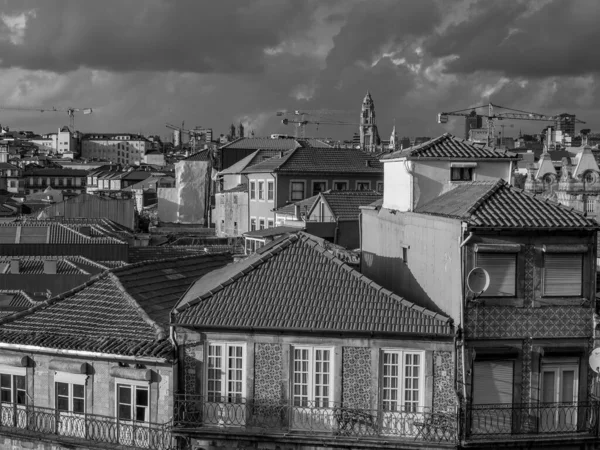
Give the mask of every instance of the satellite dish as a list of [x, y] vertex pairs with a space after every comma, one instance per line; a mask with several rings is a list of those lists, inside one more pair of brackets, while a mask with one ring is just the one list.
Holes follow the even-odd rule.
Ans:
[[589, 357], [589, 364], [591, 369], [597, 373], [600, 373], [600, 348], [595, 348], [592, 352]]
[[480, 267], [474, 267], [469, 273], [467, 279], [467, 286], [472, 292], [476, 294], [480, 294], [484, 292], [488, 289], [490, 282], [490, 277], [488, 272], [484, 269]]

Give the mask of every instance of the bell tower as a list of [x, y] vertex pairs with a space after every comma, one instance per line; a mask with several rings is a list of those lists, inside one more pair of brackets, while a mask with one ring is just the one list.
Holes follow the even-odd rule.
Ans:
[[380, 139], [375, 119], [374, 102], [369, 92], [367, 92], [362, 104], [360, 123], [360, 145], [362, 150], [370, 152], [375, 152], [377, 147], [380, 143]]

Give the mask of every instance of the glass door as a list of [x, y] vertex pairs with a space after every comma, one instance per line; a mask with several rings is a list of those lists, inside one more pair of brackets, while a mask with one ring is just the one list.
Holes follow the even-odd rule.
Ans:
[[540, 432], [557, 432], [562, 431], [575, 430], [577, 426], [577, 410], [578, 366], [575, 364], [567, 365], [543, 365], [542, 370], [541, 382], [542, 382], [539, 414], [540, 416]]

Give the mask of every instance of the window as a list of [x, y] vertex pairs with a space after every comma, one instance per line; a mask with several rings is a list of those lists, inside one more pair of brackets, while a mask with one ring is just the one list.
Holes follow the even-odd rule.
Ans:
[[370, 190], [371, 188], [370, 182], [368, 181], [357, 181], [356, 184], [356, 189], [359, 190]]
[[259, 181], [258, 184], [258, 200], [263, 200], [265, 199], [264, 194], [265, 196], [264, 187], [264, 181]]
[[256, 231], [256, 218], [251, 218], [250, 221], [250, 231]]
[[255, 181], [251, 181], [249, 182], [250, 200], [255, 200], [256, 198], [256, 183]]
[[[578, 370], [579, 362], [578, 358], [573, 358], [569, 359], [543, 359], [541, 371], [541, 396], [540, 401], [548, 406], [541, 417], [540, 431], [556, 431], [566, 429], [575, 430], [577, 426], [577, 407], [572, 405], [576, 405], [577, 400], [578, 380]], [[554, 407], [547, 404], [556, 404]]]
[[148, 386], [144, 386], [123, 384], [117, 384], [117, 419], [124, 421], [147, 422], [149, 419], [149, 391]]
[[544, 260], [543, 283], [543, 296], [582, 296], [582, 282], [583, 254], [579, 253], [570, 253], [565, 254], [557, 253], [544, 253]]
[[333, 189], [336, 190], [348, 190], [348, 181], [334, 181], [333, 184]]
[[328, 407], [332, 406], [333, 399], [332, 378], [332, 367], [333, 349], [329, 348], [305, 347], [294, 347], [293, 352], [293, 363], [292, 396], [293, 406], [300, 407]]
[[318, 195], [318, 194], [327, 190], [327, 182], [325, 181], [314, 181], [312, 184], [313, 188], [312, 189], [312, 195]]
[[291, 201], [297, 201], [302, 200], [304, 199], [305, 183], [302, 181], [298, 182], [291, 182]]
[[208, 346], [207, 373], [207, 400], [210, 402], [241, 403], [245, 395], [245, 384], [244, 344], [210, 343]]
[[9, 403], [20, 405], [26, 405], [26, 383], [24, 371], [21, 374], [11, 373], [0, 373], [0, 400], [2, 404]]
[[462, 167], [451, 167], [451, 181], [471, 181], [473, 173], [473, 168], [467, 167], [468, 168]]
[[588, 213], [594, 213], [595, 211], [595, 207], [596, 197], [587, 197], [586, 199], [585, 212]]
[[57, 381], [55, 384], [55, 400], [56, 410], [67, 413], [84, 414], [85, 412], [85, 385], [74, 383]]
[[267, 200], [269, 201], [273, 201], [274, 199], [274, 181], [270, 180], [268, 180], [267, 183]]
[[264, 218], [260, 218], [259, 221], [259, 230], [264, 230], [265, 228], [265, 220]]
[[376, 185], [376, 191], [380, 193], [383, 193], [384, 185], [384, 183], [380, 181], [378, 181]]
[[474, 362], [473, 368], [472, 395], [472, 401], [473, 407], [471, 425], [473, 433], [481, 432], [485, 433], [490, 429], [497, 430], [497, 432], [510, 434], [512, 429], [512, 415], [490, 415], [489, 405], [511, 405], [513, 401], [513, 388], [514, 382], [513, 378], [514, 366], [514, 360], [483, 360]]
[[402, 250], [402, 259], [405, 264], [409, 263], [408, 262], [408, 249], [407, 247], [403, 247]]
[[267, 222], [267, 228], [273, 228], [274, 226], [274, 220], [272, 219], [268, 219]]
[[381, 376], [382, 396], [382, 406], [385, 411], [418, 412], [423, 402], [422, 396], [423, 392], [423, 370], [424, 358], [422, 352], [417, 352], [394, 350], [385, 350], [382, 356], [382, 372]]
[[477, 253], [477, 260], [476, 265], [486, 270], [489, 274], [490, 282], [488, 289], [481, 295], [488, 297], [508, 296], [513, 298], [516, 294], [516, 270], [517, 266], [516, 259], [517, 253]]

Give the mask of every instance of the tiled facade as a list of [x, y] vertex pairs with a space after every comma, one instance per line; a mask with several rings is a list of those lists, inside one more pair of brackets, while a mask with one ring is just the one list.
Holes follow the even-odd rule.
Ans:
[[455, 412], [457, 405], [457, 396], [454, 384], [454, 362], [453, 353], [449, 351], [435, 351], [433, 355], [434, 374], [433, 375], [433, 410], [437, 412]]
[[343, 347], [343, 365], [342, 369], [343, 391], [342, 404], [347, 407], [369, 409], [371, 404], [371, 396], [370, 392], [371, 386], [371, 349], [368, 347]]
[[283, 357], [283, 350], [281, 344], [262, 343], [255, 343], [254, 378], [254, 397], [261, 402], [265, 402], [279, 404], [282, 400], [282, 390], [281, 385], [282, 381]]

